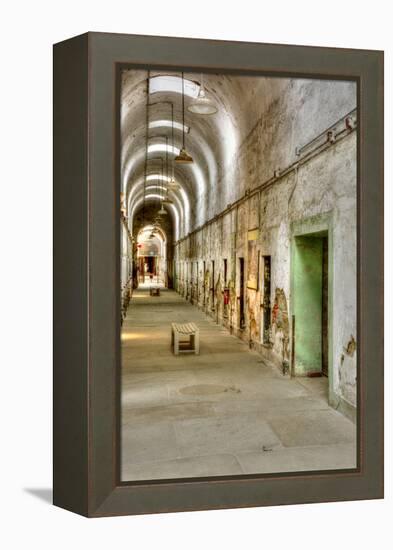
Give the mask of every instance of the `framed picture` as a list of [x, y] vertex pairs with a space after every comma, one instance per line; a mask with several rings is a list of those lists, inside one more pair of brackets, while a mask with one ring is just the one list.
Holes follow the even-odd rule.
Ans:
[[380, 498], [383, 494], [383, 52], [373, 51], [90, 33], [54, 45], [54, 504], [89, 517]]

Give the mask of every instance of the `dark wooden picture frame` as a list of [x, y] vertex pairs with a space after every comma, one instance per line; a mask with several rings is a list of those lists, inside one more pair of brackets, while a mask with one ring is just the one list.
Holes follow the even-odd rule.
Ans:
[[[54, 504], [88, 517], [348, 500], [383, 498], [383, 52], [373, 51], [200, 40], [99, 33], [88, 33], [54, 45], [54, 481]], [[120, 324], [119, 305], [119, 166], [117, 159], [119, 124], [116, 114], [120, 66], [213, 70], [237, 73], [356, 80], [358, 85], [358, 258], [358, 318], [358, 469], [340, 471], [260, 475], [121, 483], [118, 464]]]

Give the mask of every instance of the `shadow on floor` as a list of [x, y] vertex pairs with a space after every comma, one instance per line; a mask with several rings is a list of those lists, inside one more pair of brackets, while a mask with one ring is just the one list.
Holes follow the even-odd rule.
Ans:
[[49, 504], [53, 504], [53, 490], [49, 488], [24, 488], [24, 491], [41, 500]]

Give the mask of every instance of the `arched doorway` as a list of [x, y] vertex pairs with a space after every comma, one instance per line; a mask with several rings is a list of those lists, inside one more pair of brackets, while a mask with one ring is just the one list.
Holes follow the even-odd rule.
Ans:
[[167, 241], [165, 233], [160, 229], [155, 231], [152, 224], [143, 227], [139, 232], [137, 236], [137, 274], [138, 286], [153, 282], [156, 286], [168, 287], [167, 262]]
[[[145, 204], [136, 209], [131, 218], [130, 223], [135, 240], [133, 259], [133, 288], [137, 288], [143, 279], [143, 273], [145, 273], [145, 283], [147, 271], [153, 269], [153, 280], [157, 283], [157, 269], [162, 286], [170, 289], [174, 287], [173, 258], [174, 232], [175, 220], [170, 211], [157, 222], [157, 213], [159, 206], [152, 200], [148, 199]], [[152, 258], [151, 260], [146, 260], [142, 263], [141, 257]], [[148, 278], [150, 281], [150, 274]]]

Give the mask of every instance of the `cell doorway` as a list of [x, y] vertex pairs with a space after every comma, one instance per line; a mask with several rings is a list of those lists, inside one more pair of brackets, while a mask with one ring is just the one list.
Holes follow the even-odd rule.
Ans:
[[294, 337], [293, 375], [318, 376], [328, 377], [329, 373], [329, 268], [329, 245], [327, 232], [297, 236], [294, 240], [294, 252], [292, 269], [294, 298], [293, 318], [292, 318]]

